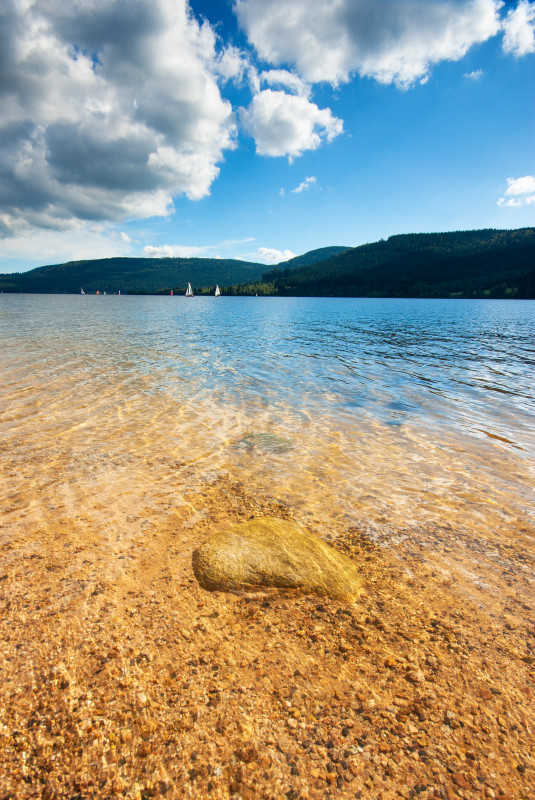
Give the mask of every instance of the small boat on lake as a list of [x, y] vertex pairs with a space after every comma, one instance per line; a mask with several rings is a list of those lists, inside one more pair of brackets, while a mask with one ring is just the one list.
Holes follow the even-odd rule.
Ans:
[[215, 297], [219, 297], [221, 294], [220, 290], [218, 285], [216, 285], [214, 295]]
[[188, 281], [187, 288], [185, 295], [187, 297], [194, 297], [191, 285]]
[[84, 295], [85, 293], [82, 287], [81, 289], [81, 295]]

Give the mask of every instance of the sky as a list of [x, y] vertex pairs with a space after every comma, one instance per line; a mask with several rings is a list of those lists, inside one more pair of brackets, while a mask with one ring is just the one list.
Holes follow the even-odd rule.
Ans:
[[533, 226], [535, 222], [535, 6], [534, 0], [165, 0], [0, 0], [0, 272], [9, 273], [72, 260], [118, 256], [164, 256], [233, 258], [273, 265], [313, 249], [334, 245], [355, 246], [402, 233]]

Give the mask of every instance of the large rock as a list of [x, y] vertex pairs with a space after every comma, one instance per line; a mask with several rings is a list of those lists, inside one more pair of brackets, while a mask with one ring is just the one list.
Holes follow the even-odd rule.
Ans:
[[230, 529], [212, 536], [193, 553], [192, 559], [195, 576], [202, 587], [209, 590], [247, 590], [260, 587], [276, 587], [297, 589], [305, 593], [312, 593], [350, 601], [360, 594], [362, 583], [355, 564], [346, 556], [338, 552], [321, 540], [309, 534], [292, 521], [266, 517], [235, 525]]

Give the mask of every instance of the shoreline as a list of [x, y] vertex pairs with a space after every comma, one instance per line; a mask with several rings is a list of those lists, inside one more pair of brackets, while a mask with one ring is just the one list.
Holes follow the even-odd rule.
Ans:
[[271, 499], [260, 500], [242, 484], [226, 477], [186, 497], [188, 502], [125, 543], [120, 553], [101, 535], [93, 536], [61, 519], [37, 532], [27, 530], [18, 542], [3, 541], [0, 548], [2, 708], [0, 783], [5, 798], [165, 797], [170, 798], [356, 798], [385, 800], [470, 797], [529, 799], [535, 788], [535, 761], [529, 749], [535, 735], [535, 647], [530, 563], [534, 552], [528, 534], [519, 555], [525, 570], [512, 576], [503, 565], [501, 592], [468, 595], [461, 572], [446, 577], [432, 563], [432, 555], [409, 545], [386, 549], [334, 519], [331, 544], [354, 559], [363, 574], [365, 594], [353, 605], [318, 597], [271, 591], [240, 595], [206, 592], [197, 585], [191, 567], [191, 554], [212, 532], [254, 516], [290, 517], [288, 509]]

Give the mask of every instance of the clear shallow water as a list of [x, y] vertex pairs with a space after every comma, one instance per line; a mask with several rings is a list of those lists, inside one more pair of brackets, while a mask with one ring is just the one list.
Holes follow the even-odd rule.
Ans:
[[492, 534], [532, 542], [535, 474], [535, 302], [256, 298], [221, 298], [1, 295], [0, 300], [0, 428], [2, 464], [0, 490], [9, 503], [7, 533], [32, 524], [41, 529], [53, 520], [100, 529], [113, 547], [184, 502], [188, 491], [197, 490], [225, 475], [244, 482], [259, 496], [274, 498], [288, 506], [293, 516], [327, 535], [335, 520], [365, 530], [383, 544], [394, 546], [409, 535], [432, 549], [434, 529], [449, 527], [453, 539], [460, 530], [468, 541]]

